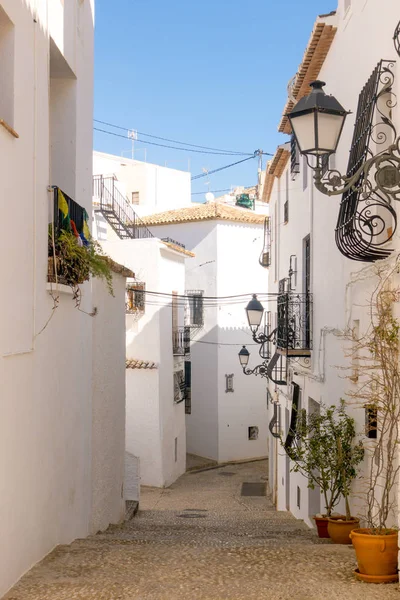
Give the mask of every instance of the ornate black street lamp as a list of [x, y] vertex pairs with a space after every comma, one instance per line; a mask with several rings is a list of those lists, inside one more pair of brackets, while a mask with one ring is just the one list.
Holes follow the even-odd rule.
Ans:
[[[387, 119], [382, 121], [391, 129], [392, 136], [395, 141], [381, 152], [367, 159], [353, 172], [347, 176], [343, 176], [338, 170], [326, 170], [328, 157], [336, 151], [347, 113], [335, 97], [326, 95], [323, 89], [325, 83], [321, 81], [314, 81], [310, 85], [313, 89], [309, 95], [300, 99], [292, 110], [287, 116], [289, 120], [301, 154], [305, 155], [309, 166], [313, 169], [315, 186], [319, 191], [329, 196], [342, 194], [349, 191], [361, 192], [368, 199], [373, 193], [383, 194], [389, 203], [391, 199], [399, 199], [400, 189], [400, 140], [392, 123]], [[375, 101], [384, 94], [392, 94], [392, 80], [388, 75]], [[373, 178], [367, 179], [372, 170]], [[384, 139], [389, 139], [386, 133]]]
[[312, 91], [309, 95], [302, 98], [295, 106], [288, 117], [300, 151], [303, 155], [310, 155], [319, 158], [335, 153], [336, 151], [347, 113], [338, 101], [332, 96], [326, 95], [323, 89], [325, 83], [318, 80], [310, 84]]
[[245, 375], [259, 375], [262, 377], [268, 377], [267, 373], [267, 369], [268, 363], [266, 362], [260, 365], [257, 365], [253, 370], [246, 368], [249, 362], [250, 354], [246, 347], [247, 346], [243, 346], [238, 355], [241, 366]]

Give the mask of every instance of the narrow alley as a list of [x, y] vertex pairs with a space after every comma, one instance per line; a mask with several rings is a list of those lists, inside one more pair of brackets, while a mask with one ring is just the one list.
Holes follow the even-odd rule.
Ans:
[[143, 488], [139, 514], [134, 519], [119, 526], [110, 527], [107, 532], [57, 548], [35, 567], [5, 596], [4, 600], [207, 600], [269, 599], [278, 600], [362, 599], [387, 600], [398, 597], [398, 585], [369, 585], [356, 581], [352, 572], [356, 565], [353, 547], [332, 545], [329, 540], [319, 540], [314, 532], [287, 513], [276, 512], [266, 496], [245, 494], [262, 494], [266, 484], [267, 462], [260, 461], [187, 473], [168, 489]]

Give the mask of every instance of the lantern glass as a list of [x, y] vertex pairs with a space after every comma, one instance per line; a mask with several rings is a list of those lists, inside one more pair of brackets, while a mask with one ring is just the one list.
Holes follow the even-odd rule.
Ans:
[[238, 354], [240, 363], [243, 368], [246, 367], [249, 361], [250, 354], [246, 347], [244, 345]]
[[293, 131], [295, 135], [296, 139], [300, 152], [308, 152], [310, 148], [315, 148], [315, 124], [314, 113], [309, 113], [307, 114], [303, 114], [291, 119], [291, 123]]
[[344, 121], [345, 115], [330, 114], [321, 112], [317, 113], [317, 147], [315, 150], [315, 154], [323, 155], [324, 154], [330, 154], [335, 152], [338, 144]]
[[254, 293], [252, 300], [248, 304], [246, 308], [246, 312], [249, 326], [252, 332], [256, 332], [260, 325], [264, 314], [264, 309], [262, 305], [258, 300], [256, 295]]
[[318, 81], [311, 82], [312, 92], [307, 96], [302, 97], [287, 116], [288, 117], [301, 154], [319, 156], [330, 155], [336, 151], [347, 113], [338, 101], [332, 96], [327, 96], [323, 90], [324, 82]]

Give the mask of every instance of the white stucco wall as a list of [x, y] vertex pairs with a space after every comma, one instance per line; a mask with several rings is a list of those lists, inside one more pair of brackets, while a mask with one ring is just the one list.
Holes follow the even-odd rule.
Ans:
[[110, 295], [106, 286], [102, 281], [94, 280], [92, 285], [93, 293], [93, 302], [98, 312], [93, 321], [92, 359], [93, 363], [93, 388], [92, 411], [93, 426], [92, 439], [92, 500], [91, 531], [95, 532], [106, 529], [110, 523], [117, 523], [125, 517], [124, 482], [125, 424], [125, 277], [113, 274], [113, 287], [114, 297]]
[[[319, 193], [312, 184], [312, 173], [308, 170], [308, 185], [304, 187], [304, 166], [301, 159], [302, 171], [293, 182], [289, 176], [289, 224], [283, 224], [283, 204], [286, 198], [286, 172], [275, 182], [270, 204], [272, 219], [272, 261], [269, 282], [271, 292], [276, 292], [279, 279], [287, 277], [290, 255], [297, 255], [297, 291], [303, 292], [303, 238], [310, 233], [311, 240], [311, 285], [314, 296], [313, 309], [313, 350], [309, 369], [302, 361], [292, 366], [297, 374], [292, 377], [302, 389], [302, 407], [310, 410], [313, 400], [318, 403], [337, 404], [352, 384], [344, 378], [345, 373], [339, 368], [348, 365], [343, 352], [343, 343], [331, 330], [342, 330], [347, 326], [353, 327], [355, 320], [360, 320], [360, 332], [367, 327], [366, 301], [374, 284], [373, 278], [356, 285], [350, 283], [365, 265], [347, 259], [339, 251], [335, 243], [335, 229], [341, 196], [329, 198]], [[344, 2], [340, 0], [337, 15], [331, 19], [338, 28], [334, 41], [318, 78], [327, 82], [326, 92], [334, 95], [346, 109], [353, 112], [347, 118], [335, 160], [336, 169], [345, 174], [359, 93], [378, 62], [393, 57], [393, 24], [397, 23], [399, 15], [395, 3], [387, 3], [383, 12], [379, 0], [352, 0], [349, 10], [344, 13]], [[307, 481], [300, 474], [290, 473], [288, 493], [287, 458], [279, 447], [277, 487], [277, 508], [284, 511], [288, 507], [294, 515], [311, 524], [310, 518], [316, 511], [318, 497], [307, 489]], [[286, 430], [285, 409], [291, 410], [291, 401], [287, 388], [281, 387], [279, 393], [282, 417], [281, 429]], [[358, 432], [364, 433], [364, 410], [353, 411], [350, 407], [349, 412], [356, 417]], [[388, 246], [399, 248], [399, 233]], [[398, 96], [400, 80], [395, 76], [394, 91]], [[297, 508], [297, 485], [300, 489], [302, 503]], [[395, 124], [398, 124], [398, 107], [392, 113]], [[352, 498], [353, 512], [357, 512], [357, 500]], [[344, 505], [340, 503], [336, 510], [343, 511]], [[269, 420], [272, 416], [273, 407], [269, 407]], [[276, 456], [275, 452], [271, 459], [275, 464]], [[276, 307], [271, 304], [270, 309], [276, 312]], [[357, 53], [353, 51], [357, 39]], [[321, 497], [320, 511], [324, 509]], [[291, 500], [287, 506], [287, 496]]]
[[[93, 2], [78, 3], [67, 0], [53, 12], [54, 1], [2, 0], [2, 7], [14, 25], [14, 48], [13, 127], [21, 137], [17, 139], [0, 126], [0, 145], [2, 161], [1, 197], [4, 223], [12, 224], [0, 238], [2, 283], [7, 292], [0, 297], [0, 370], [2, 417], [0, 423], [0, 487], [1, 491], [0, 530], [0, 597], [26, 571], [58, 544], [66, 544], [89, 533], [91, 506], [92, 348], [92, 319], [75, 309], [71, 295], [60, 293], [60, 303], [47, 327], [43, 329], [51, 314], [53, 304], [46, 289], [48, 229], [50, 197], [46, 186], [59, 185], [59, 181], [49, 178], [51, 149], [49, 145], [50, 134], [49, 75], [49, 36], [53, 36], [56, 44], [75, 80], [77, 154], [68, 155], [70, 138], [64, 138], [69, 189], [75, 189], [77, 201], [89, 211], [91, 206], [91, 188], [93, 25]], [[91, 284], [84, 284], [82, 309], [92, 311]], [[57, 66], [52, 63], [51, 74], [56, 74]], [[79, 18], [80, 32], [77, 37], [76, 22]], [[38, 12], [32, 15], [35, 4]], [[63, 22], [64, 13], [69, 17]]]
[[131, 200], [133, 192], [139, 192], [139, 205], [132, 206], [136, 213], [140, 216], [177, 208], [189, 205], [191, 200], [191, 181], [189, 172], [169, 168], [154, 164], [99, 152], [95, 151], [93, 155], [93, 175], [100, 175], [109, 176], [114, 174], [117, 178], [119, 190]]
[[[267, 455], [266, 381], [254, 376], [244, 376], [237, 356], [242, 344], [252, 343], [244, 310], [249, 298], [240, 303], [212, 306], [209, 300], [204, 301], [204, 327], [192, 334], [191, 352], [192, 370], [192, 413], [186, 417], [188, 452], [220, 461], [245, 459]], [[186, 290], [203, 290], [205, 296], [213, 297], [267, 291], [267, 273], [258, 263], [263, 241], [263, 226], [221, 221], [206, 221], [149, 227], [155, 235], [176, 239], [195, 253], [195, 257], [186, 263]], [[234, 374], [234, 393], [226, 393], [226, 374]], [[248, 439], [248, 426], [259, 426], [259, 436], [257, 441]], [[255, 345], [253, 353], [255, 364], [260, 364], [255, 355], [258, 347]]]
[[[174, 404], [173, 372], [176, 360], [173, 355], [172, 346], [172, 321], [171, 298], [146, 294], [145, 312], [140, 316], [126, 314], [126, 354], [127, 358], [156, 362], [157, 368], [152, 370], [126, 369], [126, 451], [140, 458], [140, 478], [142, 484], [163, 487], [170, 485], [186, 470], [186, 448], [184, 403]], [[111, 241], [102, 243], [103, 248], [115, 260], [124, 264], [134, 272], [137, 280], [145, 282], [147, 291], [170, 293], [175, 290], [181, 295], [185, 288], [185, 256], [170, 249], [157, 239], [152, 239]], [[178, 458], [175, 462], [175, 438], [177, 438]]]

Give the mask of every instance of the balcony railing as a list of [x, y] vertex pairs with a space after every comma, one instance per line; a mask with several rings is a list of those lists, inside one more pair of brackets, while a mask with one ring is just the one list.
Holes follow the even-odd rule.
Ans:
[[308, 293], [304, 294], [284, 293], [278, 296], [277, 303], [278, 314], [277, 331], [277, 351], [287, 356], [296, 357], [307, 357], [311, 355], [312, 343], [312, 294]]
[[141, 239], [154, 237], [150, 231], [144, 224], [134, 211], [131, 204], [119, 190], [116, 184], [116, 178], [112, 176], [104, 177], [101, 175], [94, 175], [93, 180], [94, 211], [101, 213], [116, 233], [120, 239]]
[[185, 353], [185, 346], [186, 342], [185, 331], [185, 327], [179, 327], [175, 329], [174, 328], [172, 333], [173, 347], [173, 354], [176, 356], [183, 356]]

